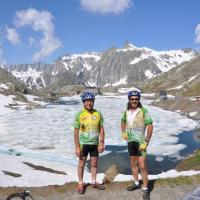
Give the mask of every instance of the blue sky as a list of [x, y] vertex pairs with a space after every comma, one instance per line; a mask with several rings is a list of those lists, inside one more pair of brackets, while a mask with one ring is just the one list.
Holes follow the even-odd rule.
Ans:
[[106, 50], [114, 45], [120, 48], [126, 40], [139, 47], [143, 46], [157, 50], [164, 50], [184, 48], [190, 48], [199, 49], [200, 45], [200, 0], [194, 0], [190, 1], [186, 0], [59, 0], [1, 0], [0, 15], [0, 62], [11, 63], [28, 63], [41, 61], [51, 63], [61, 55], [69, 53], [79, 53], [89, 51], [96, 51], [98, 52]]

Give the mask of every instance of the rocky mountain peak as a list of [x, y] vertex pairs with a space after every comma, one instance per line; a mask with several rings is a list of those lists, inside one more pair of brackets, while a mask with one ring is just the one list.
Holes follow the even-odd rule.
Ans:
[[138, 47], [134, 46], [131, 42], [127, 41], [125, 41], [123, 47], [125, 49], [137, 49], [135, 50], [140, 49]]
[[179, 50], [157, 51], [152, 49], [136, 47], [126, 40], [122, 49], [114, 47], [112, 47], [101, 53], [93, 52], [88, 52], [77, 54], [65, 54], [57, 59], [53, 64], [35, 63], [36, 64], [18, 65], [6, 66], [11, 73], [21, 81], [25, 83], [30, 88], [39, 89], [57, 84], [51, 88], [53, 88], [70, 85], [94, 86], [105, 87], [109, 86], [130, 85], [136, 82], [142, 82], [163, 73], [168, 71], [184, 62], [189, 61], [199, 54], [199, 52], [189, 49]]

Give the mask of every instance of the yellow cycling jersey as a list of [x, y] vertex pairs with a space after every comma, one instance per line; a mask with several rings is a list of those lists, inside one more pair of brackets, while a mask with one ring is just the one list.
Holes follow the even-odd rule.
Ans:
[[74, 124], [74, 128], [78, 128], [79, 130], [79, 140], [80, 144], [99, 144], [99, 136], [100, 130], [103, 125], [103, 118], [101, 112], [98, 111], [94, 109], [90, 112], [88, 112], [84, 107], [84, 109], [76, 114]]

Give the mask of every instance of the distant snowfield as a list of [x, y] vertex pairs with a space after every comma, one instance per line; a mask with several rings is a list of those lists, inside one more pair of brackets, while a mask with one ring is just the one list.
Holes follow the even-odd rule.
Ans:
[[[12, 110], [4, 106], [8, 106], [8, 104], [13, 102], [13, 101], [11, 96], [5, 96], [1, 94], [0, 95], [0, 116], [2, 116], [11, 112], [14, 112]], [[1, 120], [0, 122], [1, 124]]]
[[[73, 127], [74, 114], [82, 108], [79, 96], [67, 97], [61, 99], [61, 103], [57, 105], [50, 104], [41, 109], [11, 111], [2, 105], [6, 105], [6, 101], [12, 101], [9, 97], [1, 95], [0, 98], [0, 181], [0, 187], [17, 186], [42, 186], [56, 184], [60, 185], [68, 182], [77, 181], [76, 167], [78, 160], [74, 154]], [[148, 147], [148, 153], [154, 155], [158, 161], [162, 162], [162, 159], [166, 156], [173, 158], [180, 159], [180, 153], [186, 146], [183, 144], [178, 143], [178, 136], [181, 132], [191, 130], [198, 126], [196, 122], [177, 113], [169, 111], [165, 111], [159, 108], [148, 105], [150, 101], [146, 100], [142, 100], [143, 105], [148, 109], [154, 121], [154, 133], [150, 144]], [[98, 96], [95, 102], [95, 108], [101, 110], [105, 120], [106, 141], [106, 145], [126, 146], [126, 142], [122, 140], [120, 133], [120, 119], [122, 112], [126, 108], [127, 96], [110, 96]], [[47, 167], [67, 173], [67, 175], [56, 174], [44, 171], [35, 170], [23, 163], [24, 161], [30, 163]], [[181, 174], [175, 171], [169, 171], [158, 175], [149, 175], [150, 178], [162, 178], [181, 175], [189, 175], [200, 172], [189, 171]], [[131, 180], [131, 176], [121, 174], [116, 177], [115, 181]], [[17, 178], [4, 174], [3, 171], [8, 171], [23, 175]], [[85, 181], [90, 181], [90, 173], [86, 172], [84, 176]], [[104, 174], [98, 174], [98, 181], [103, 180]], [[105, 156], [111, 152], [106, 151], [100, 156]], [[3, 115], [1, 111], [5, 113]]]

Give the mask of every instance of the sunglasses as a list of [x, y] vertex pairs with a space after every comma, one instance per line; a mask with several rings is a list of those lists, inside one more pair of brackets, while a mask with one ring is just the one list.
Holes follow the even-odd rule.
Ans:
[[139, 98], [131, 98], [128, 100], [133, 101], [139, 101]]

